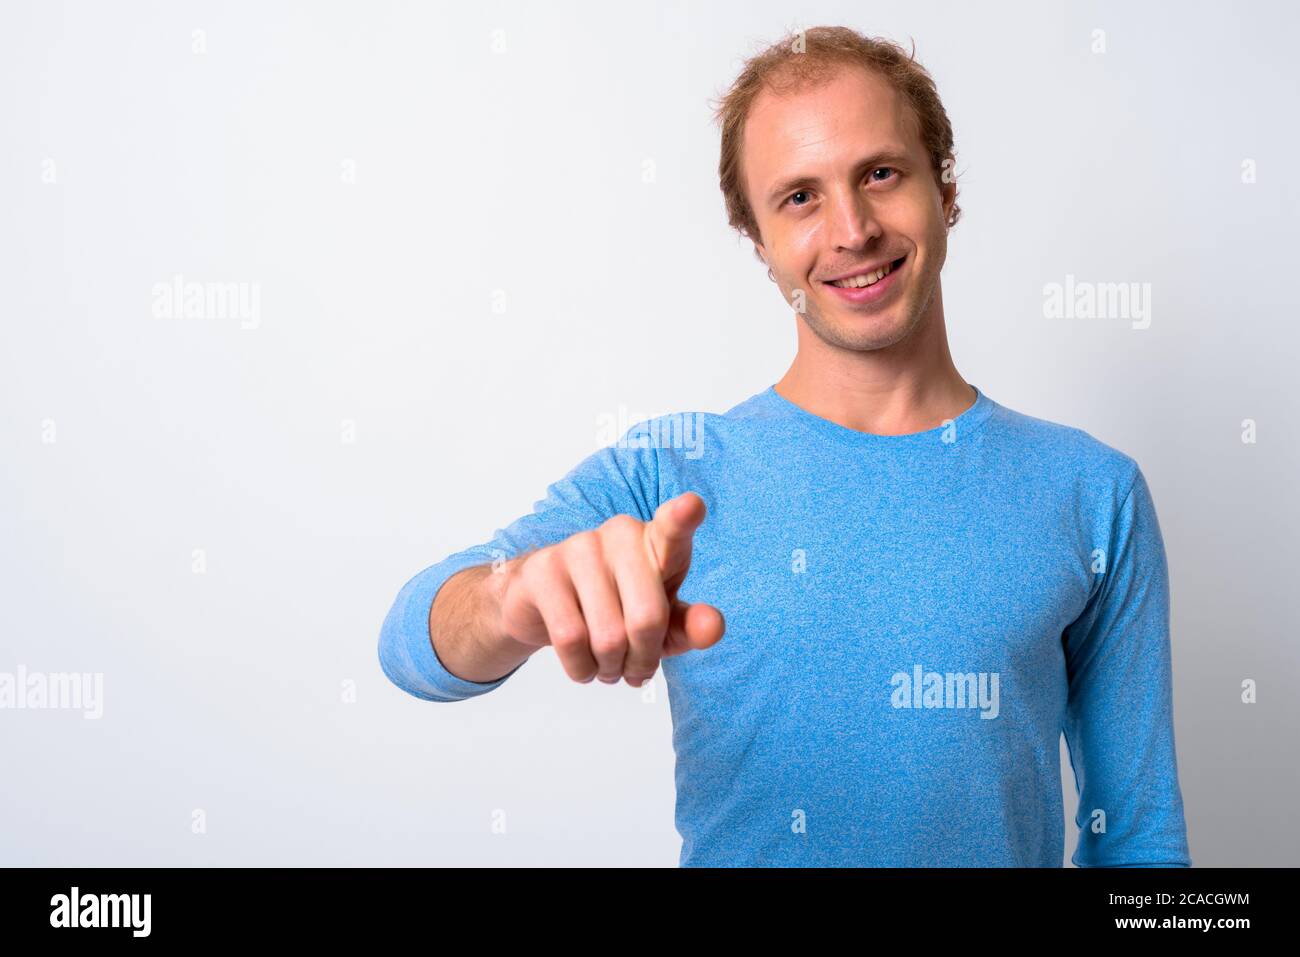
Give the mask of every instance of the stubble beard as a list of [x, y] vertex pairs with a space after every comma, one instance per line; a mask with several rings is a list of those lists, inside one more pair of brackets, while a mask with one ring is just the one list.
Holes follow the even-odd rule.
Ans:
[[[912, 297], [904, 296], [883, 311], [861, 313], [861, 318], [841, 321], [821, 315], [811, 303], [801, 318], [818, 338], [831, 347], [855, 352], [874, 351], [887, 348], [909, 337], [918, 326], [928, 303], [918, 305]], [[845, 313], [852, 313], [852, 307], [845, 307]], [[903, 319], [893, 319], [902, 311]]]

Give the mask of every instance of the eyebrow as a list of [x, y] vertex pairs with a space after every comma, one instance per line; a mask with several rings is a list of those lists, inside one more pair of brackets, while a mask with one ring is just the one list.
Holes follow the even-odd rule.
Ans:
[[[854, 168], [855, 176], [884, 165], [906, 166], [908, 162], [907, 153], [894, 147], [887, 147], [859, 161]], [[774, 205], [787, 195], [799, 189], [821, 186], [821, 180], [815, 176], [804, 174], [800, 174], [781, 180], [768, 194], [768, 203]]]

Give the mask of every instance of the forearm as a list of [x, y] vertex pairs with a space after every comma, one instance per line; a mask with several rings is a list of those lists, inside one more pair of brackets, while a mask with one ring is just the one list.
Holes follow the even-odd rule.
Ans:
[[430, 608], [429, 631], [437, 655], [446, 669], [456, 676], [469, 681], [490, 682], [507, 675], [539, 648], [518, 643], [504, 632], [501, 625], [501, 599], [512, 564], [508, 562], [495, 572], [490, 565], [476, 566], [462, 570], [447, 580], [439, 590]]

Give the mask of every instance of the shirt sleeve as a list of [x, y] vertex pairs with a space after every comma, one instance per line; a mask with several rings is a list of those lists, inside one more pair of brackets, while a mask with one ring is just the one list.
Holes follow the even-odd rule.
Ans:
[[454, 553], [413, 576], [400, 590], [380, 629], [378, 651], [381, 668], [390, 681], [413, 696], [431, 702], [455, 702], [497, 689], [523, 665], [492, 682], [469, 681], [450, 672], [437, 656], [430, 633], [429, 617], [432, 604], [441, 586], [456, 573], [472, 566], [489, 564], [556, 543], [576, 533], [596, 527], [616, 514], [629, 514], [643, 521], [650, 521], [659, 503], [658, 459], [655, 448], [649, 445], [643, 424], [636, 425], [613, 444], [595, 451], [547, 489], [545, 497], [536, 502], [532, 512], [497, 530], [489, 540]]
[[1080, 835], [1072, 862], [1079, 867], [1190, 866], [1182, 797], [1178, 781], [1173, 722], [1169, 584], [1165, 549], [1149, 487], [1139, 468], [1112, 522], [1103, 562], [1093, 566], [1098, 582], [1084, 611], [1064, 634], [1069, 687], [1064, 728], [1079, 799], [1076, 821]]

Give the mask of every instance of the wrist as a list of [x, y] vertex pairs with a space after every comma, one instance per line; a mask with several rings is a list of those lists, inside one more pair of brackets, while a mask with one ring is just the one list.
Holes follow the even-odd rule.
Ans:
[[516, 640], [510, 633], [503, 617], [507, 592], [527, 554], [510, 559], [493, 563], [489, 571], [479, 583], [483, 596], [483, 607], [487, 612], [487, 625], [486, 634], [491, 636], [491, 642], [495, 647], [487, 650], [502, 655], [507, 659], [517, 661], [525, 658], [537, 649]]

